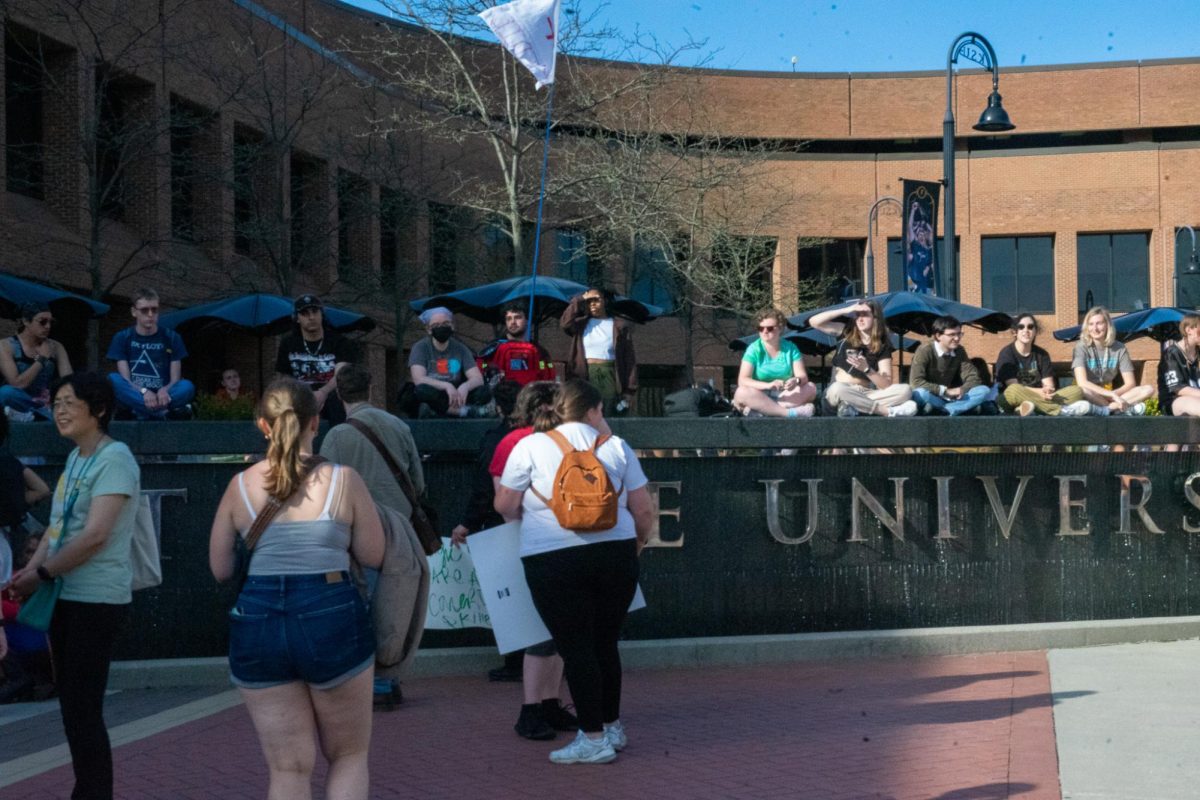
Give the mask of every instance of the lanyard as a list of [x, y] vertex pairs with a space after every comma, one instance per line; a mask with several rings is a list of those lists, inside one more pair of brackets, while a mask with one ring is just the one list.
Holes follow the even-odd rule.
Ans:
[[[61, 531], [56, 543], [55, 552], [62, 548], [67, 536], [67, 526], [73, 512], [73, 508], [78, 497], [81, 484], [98, 454], [110, 443], [106, 442], [84, 461], [81, 467], [77, 448], [72, 454], [72, 460], [68, 465], [66, 476], [66, 485], [63, 490], [70, 493], [65, 496], [60, 524]], [[77, 477], [73, 474], [78, 466], [80, 471]]]

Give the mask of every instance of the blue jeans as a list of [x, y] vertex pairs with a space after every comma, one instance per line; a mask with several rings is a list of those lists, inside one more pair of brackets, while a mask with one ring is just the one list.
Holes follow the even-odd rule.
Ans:
[[921, 415], [946, 415], [955, 416], [964, 414], [982, 405], [988, 399], [990, 388], [986, 386], [976, 386], [966, 392], [962, 399], [948, 400], [922, 388], [913, 388], [912, 398], [917, 404]]
[[333, 688], [358, 674], [374, 663], [375, 639], [366, 604], [346, 572], [295, 575], [250, 575], [230, 613], [230, 667], [234, 683], [245, 688], [265, 688], [302, 680], [316, 688]]
[[23, 390], [10, 385], [0, 386], [0, 408], [9, 407], [19, 412], [32, 412], [46, 419], [51, 419], [51, 408], [47, 405], [36, 405], [32, 397]]
[[186, 405], [194, 398], [196, 390], [191, 381], [181, 380], [168, 389], [170, 400], [168, 408], [151, 410], [146, 407], [144, 398], [139, 388], [132, 384], [118, 373], [114, 372], [108, 376], [115, 393], [118, 405], [130, 411], [139, 419], [160, 419], [165, 417], [168, 411], [179, 409]]

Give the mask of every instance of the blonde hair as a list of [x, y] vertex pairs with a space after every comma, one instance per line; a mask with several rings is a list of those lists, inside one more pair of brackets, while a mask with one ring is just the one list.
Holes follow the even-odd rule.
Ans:
[[[1085, 315], [1081, 333], [1081, 337], [1086, 337], [1090, 346], [1100, 346], [1109, 347], [1115, 342], [1116, 336], [1116, 332], [1112, 320], [1110, 312], [1103, 306], [1097, 306], [1090, 309]], [[1092, 316], [1101, 315], [1105, 320], [1107, 324], [1107, 333], [1104, 342], [1096, 342], [1092, 340], [1088, 329], [1088, 325]]]
[[319, 412], [315, 395], [307, 385], [291, 378], [281, 378], [272, 382], [265, 391], [259, 406], [259, 419], [271, 431], [268, 435], [269, 444], [266, 458], [268, 465], [264, 488], [276, 501], [285, 501], [307, 478], [311, 468], [299, 450], [304, 431]]

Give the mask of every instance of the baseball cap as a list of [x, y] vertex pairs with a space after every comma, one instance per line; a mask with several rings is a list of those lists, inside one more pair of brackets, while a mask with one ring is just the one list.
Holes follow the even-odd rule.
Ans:
[[303, 294], [296, 298], [294, 302], [294, 312], [299, 313], [307, 309], [312, 308], [323, 309], [323, 302], [319, 297], [313, 294]]

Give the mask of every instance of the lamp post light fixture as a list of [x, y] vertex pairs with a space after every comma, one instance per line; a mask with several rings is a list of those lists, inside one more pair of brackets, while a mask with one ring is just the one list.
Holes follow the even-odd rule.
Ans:
[[953, 111], [953, 69], [960, 56], [989, 70], [992, 76], [992, 88], [987, 105], [978, 122], [972, 127], [976, 130], [986, 132], [1005, 132], [1015, 129], [1001, 103], [1001, 96], [998, 91], [998, 68], [996, 54], [991, 44], [982, 35], [972, 32], [965, 32], [956, 38], [949, 49], [947, 61], [946, 108], [943, 125], [943, 160], [945, 189], [943, 234], [944, 244], [943, 269], [950, 269], [955, 262], [955, 176], [954, 151], [955, 121]]
[[[1191, 253], [1185, 270], [1186, 274], [1193, 275], [1200, 274], [1200, 262], [1197, 258], [1197, 245], [1196, 234], [1192, 227], [1184, 225], [1176, 229], [1175, 240], [1177, 246], [1179, 233], [1185, 230], [1189, 232], [1191, 239]], [[1179, 275], [1178, 260], [1176, 259], [1173, 272], [1173, 304], [1178, 307], [1180, 303], [1179, 290]]]
[[887, 202], [894, 203], [902, 209], [902, 203], [898, 198], [891, 196], [884, 196], [875, 201], [868, 212], [868, 224], [866, 248], [866, 261], [864, 287], [867, 296], [874, 295], [874, 258], [872, 242], [874, 221], [877, 219], [879, 206]]

